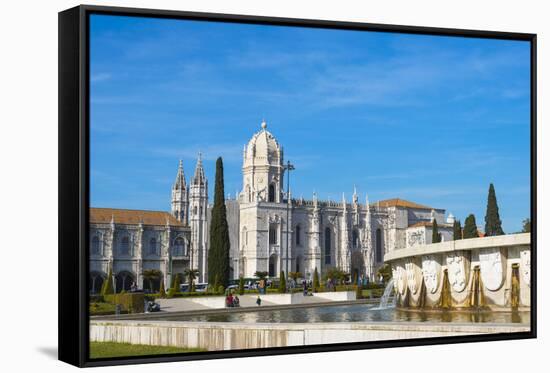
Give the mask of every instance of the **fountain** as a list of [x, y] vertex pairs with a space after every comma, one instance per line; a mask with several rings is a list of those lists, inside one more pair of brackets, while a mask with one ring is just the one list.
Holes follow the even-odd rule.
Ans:
[[[374, 309], [383, 309], [388, 308], [388, 302], [393, 290], [394, 290], [394, 280], [392, 277], [386, 286], [383, 294], [381, 298], [379, 306]], [[396, 299], [395, 295], [392, 299], [391, 307], [395, 307]]]

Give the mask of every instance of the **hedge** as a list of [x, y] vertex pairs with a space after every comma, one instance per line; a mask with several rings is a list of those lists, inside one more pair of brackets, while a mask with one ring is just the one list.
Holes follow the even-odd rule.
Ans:
[[120, 304], [123, 311], [126, 311], [130, 313], [144, 313], [144, 294], [140, 292], [138, 293], [128, 293], [112, 294], [104, 295], [104, 298], [107, 303], [115, 304]]

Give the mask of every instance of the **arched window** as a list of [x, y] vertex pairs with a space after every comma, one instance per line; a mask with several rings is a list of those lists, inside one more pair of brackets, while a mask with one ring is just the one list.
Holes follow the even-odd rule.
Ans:
[[268, 272], [269, 277], [275, 277], [277, 272], [277, 256], [274, 254], [269, 257], [269, 261]]
[[331, 232], [330, 228], [327, 227], [325, 230], [325, 264], [330, 264], [331, 262]]
[[134, 286], [135, 284], [135, 278], [133, 274], [127, 271], [122, 271], [115, 276], [116, 282], [116, 290], [115, 288], [116, 293], [120, 293], [122, 290], [127, 291], [131, 290], [133, 284]]
[[184, 241], [182, 237], [177, 237], [174, 243], [173, 251], [173, 255], [176, 256], [183, 256], [184, 254]]
[[354, 249], [359, 247], [359, 235], [357, 230], [355, 228], [352, 232], [352, 246]]
[[296, 240], [296, 244], [297, 246], [301, 245], [301, 229], [300, 225], [297, 225], [295, 229]]
[[270, 226], [269, 231], [269, 243], [272, 244], [277, 244], [277, 230], [275, 226]]
[[380, 228], [379, 227], [376, 231], [376, 262], [378, 262], [379, 263], [383, 261], [382, 240], [382, 233]]
[[100, 253], [100, 241], [98, 237], [99, 236], [93, 236], [92, 241], [91, 247], [91, 251], [92, 255], [99, 255]]
[[149, 246], [149, 253], [153, 255], [157, 254], [157, 241], [154, 237], [150, 239]]
[[120, 246], [119, 251], [121, 255], [128, 255], [129, 253], [129, 237], [127, 236], [123, 236], [120, 242]]
[[90, 289], [89, 287], [90, 294], [96, 294], [100, 293], [102, 286], [106, 276], [99, 272], [94, 271], [90, 272], [90, 279], [89, 283]]
[[275, 202], [275, 186], [272, 184], [270, 184], [269, 187], [269, 192], [268, 201], [271, 202]]

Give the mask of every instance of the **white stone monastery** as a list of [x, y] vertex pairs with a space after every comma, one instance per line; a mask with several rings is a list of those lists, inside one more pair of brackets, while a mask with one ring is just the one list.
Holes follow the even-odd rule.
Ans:
[[[311, 279], [316, 268], [321, 275], [327, 268], [337, 267], [354, 275], [374, 278], [377, 268], [383, 264], [384, 253], [403, 248], [431, 243], [433, 219], [437, 220], [443, 242], [452, 239], [453, 215], [445, 216], [445, 210], [433, 208], [397, 198], [370, 203], [366, 194], [362, 204], [354, 187], [351, 203], [342, 195], [342, 201], [320, 201], [314, 191], [311, 200], [290, 198], [285, 188], [285, 178], [287, 171], [282, 147], [268, 130], [265, 121], [244, 147], [242, 172], [243, 186], [236, 199], [226, 199], [227, 216], [230, 233], [230, 261], [232, 278], [253, 278], [256, 271], [267, 271], [269, 276], [278, 277], [280, 270], [301, 272], [305, 278]], [[169, 287], [172, 276], [188, 268], [199, 269], [199, 282], [206, 282], [210, 209], [208, 202], [208, 185], [200, 155], [193, 175], [188, 186], [181, 161], [172, 190], [171, 212], [101, 208], [90, 208], [90, 292], [97, 292], [110, 269], [115, 277], [117, 290], [129, 288], [134, 282], [140, 289], [150, 281], [144, 281], [148, 270], [160, 271], [165, 286]], [[152, 286], [158, 288], [158, 281]]]

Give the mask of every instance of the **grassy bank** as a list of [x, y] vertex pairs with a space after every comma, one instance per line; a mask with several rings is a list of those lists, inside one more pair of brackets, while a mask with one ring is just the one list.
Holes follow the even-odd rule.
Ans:
[[90, 358], [94, 359], [101, 358], [123, 357], [149, 355], [170, 354], [206, 351], [201, 349], [188, 349], [176, 347], [140, 345], [136, 345], [125, 343], [103, 342], [90, 342]]

